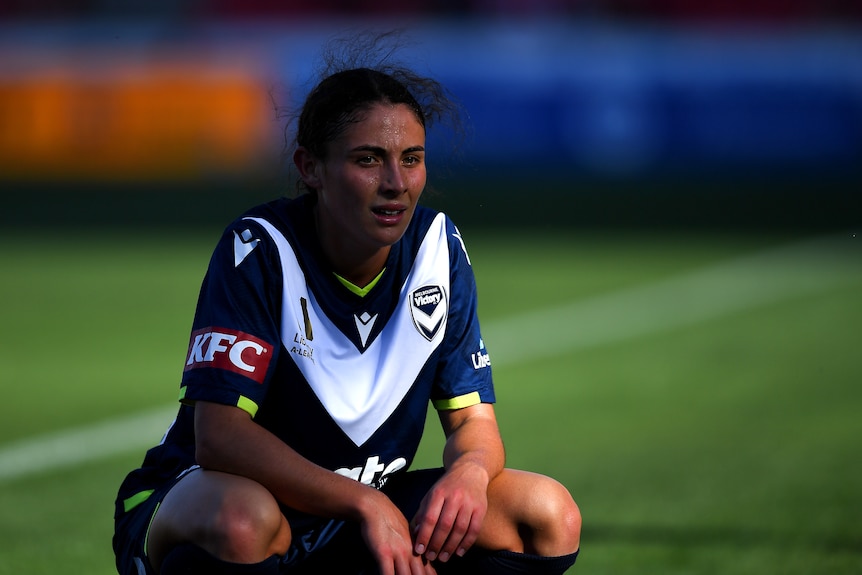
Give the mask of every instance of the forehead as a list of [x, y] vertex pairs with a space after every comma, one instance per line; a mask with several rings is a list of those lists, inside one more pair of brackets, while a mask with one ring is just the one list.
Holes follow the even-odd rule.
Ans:
[[404, 104], [377, 103], [356, 115], [356, 121], [347, 125], [340, 138], [336, 140], [348, 145], [371, 145], [396, 148], [423, 145], [425, 137], [425, 130], [413, 110]]

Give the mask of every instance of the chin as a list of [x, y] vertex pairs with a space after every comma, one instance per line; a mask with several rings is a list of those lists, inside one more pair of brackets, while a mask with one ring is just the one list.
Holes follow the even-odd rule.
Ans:
[[390, 246], [398, 242], [404, 234], [407, 226], [406, 225], [386, 229], [379, 233], [375, 234], [375, 237], [382, 246]]

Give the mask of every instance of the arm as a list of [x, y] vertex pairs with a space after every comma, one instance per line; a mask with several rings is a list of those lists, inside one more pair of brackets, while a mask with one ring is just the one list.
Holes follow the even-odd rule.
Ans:
[[443, 455], [445, 474], [426, 495], [414, 520], [415, 528], [415, 551], [426, 555], [431, 560], [438, 558], [444, 562], [454, 554], [463, 555], [477, 539], [487, 510], [487, 489], [490, 481], [500, 473], [504, 467], [505, 455], [492, 404], [483, 403], [456, 410], [440, 411], [440, 417], [447, 439]]
[[366, 542], [380, 565], [382, 573], [425, 573], [421, 558], [413, 554], [409, 530], [406, 519], [392, 502], [383, 494], [375, 489], [321, 467], [303, 457], [267, 430], [255, 423], [247, 413], [235, 407], [200, 401], [195, 406], [196, 453], [198, 462], [202, 467], [248, 477], [263, 485], [282, 503], [297, 510], [315, 515], [359, 522]]

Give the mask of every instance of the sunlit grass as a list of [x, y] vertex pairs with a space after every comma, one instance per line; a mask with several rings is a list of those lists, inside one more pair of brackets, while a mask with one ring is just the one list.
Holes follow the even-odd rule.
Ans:
[[[858, 358], [859, 327], [862, 323], [862, 248], [846, 242], [830, 254], [848, 281], [806, 294], [651, 335], [495, 367], [499, 418], [511, 465], [553, 475], [569, 486], [584, 514], [583, 551], [574, 573], [850, 574], [862, 571], [862, 526], [856, 516], [862, 505], [862, 463], [857, 455], [862, 429], [862, 362]], [[178, 237], [162, 234], [94, 235], [34, 239], [0, 237], [0, 300], [3, 322], [0, 338], [0, 375], [5, 402], [0, 420], [0, 449], [15, 440], [174, 402], [198, 289], [217, 234]], [[786, 238], [730, 236], [674, 236], [549, 234], [513, 237], [463, 230], [477, 276], [483, 322], [489, 326], [506, 317], [658, 281], [781, 244]], [[114, 573], [110, 543], [113, 499], [122, 476], [144, 456], [132, 451], [100, 462], [5, 481], [0, 490], [0, 573], [49, 574], [59, 569], [96, 575]], [[439, 460], [439, 433], [433, 430], [416, 463], [435, 466]], [[524, 338], [553, 337], [551, 333], [523, 333]], [[494, 362], [493, 338], [487, 342]]]

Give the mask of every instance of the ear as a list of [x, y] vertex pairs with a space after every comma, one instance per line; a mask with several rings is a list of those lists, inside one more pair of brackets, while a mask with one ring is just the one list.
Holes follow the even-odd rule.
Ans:
[[322, 161], [304, 147], [300, 146], [294, 151], [293, 160], [301, 179], [308, 188], [315, 190], [319, 189], [321, 181], [320, 174], [322, 167]]

